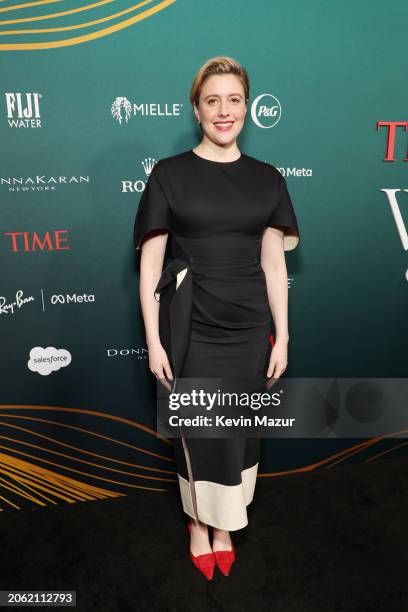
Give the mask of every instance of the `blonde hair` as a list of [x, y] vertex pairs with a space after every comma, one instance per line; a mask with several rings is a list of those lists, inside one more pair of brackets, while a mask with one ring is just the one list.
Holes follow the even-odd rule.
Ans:
[[213, 75], [229, 74], [233, 74], [237, 76], [243, 85], [245, 97], [245, 101], [247, 104], [249, 97], [249, 79], [248, 74], [244, 67], [232, 58], [227, 56], [217, 56], [210, 59], [201, 66], [195, 76], [190, 91], [189, 99], [192, 105], [195, 104], [198, 109], [200, 95], [203, 85], [207, 78]]

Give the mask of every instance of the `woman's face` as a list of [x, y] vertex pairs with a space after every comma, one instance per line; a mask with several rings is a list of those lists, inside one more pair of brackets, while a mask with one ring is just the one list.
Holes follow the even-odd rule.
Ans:
[[243, 85], [237, 76], [232, 74], [225, 74], [223, 75], [212, 75], [205, 81], [200, 94], [199, 103], [199, 109], [194, 105], [194, 110], [197, 120], [200, 120], [203, 131], [206, 136], [215, 143], [219, 145], [225, 145], [235, 141], [243, 126], [247, 108]]

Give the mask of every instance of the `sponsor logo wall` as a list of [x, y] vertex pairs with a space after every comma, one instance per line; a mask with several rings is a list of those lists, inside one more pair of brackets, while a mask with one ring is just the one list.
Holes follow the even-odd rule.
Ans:
[[[387, 50], [370, 71], [362, 60], [378, 47], [378, 23], [366, 22], [364, 31], [350, 21], [346, 7], [337, 3], [327, 9], [342, 34], [353, 38], [354, 46], [343, 46], [341, 57], [334, 56], [326, 38], [316, 37], [316, 49], [304, 64], [293, 56], [292, 44], [303, 55], [305, 7], [298, 7], [298, 20], [283, 20], [280, 30], [267, 37], [261, 21], [254, 25], [249, 4], [240, 1], [242, 45], [235, 45], [226, 5], [217, 7], [217, 20], [198, 19], [193, 6], [153, 1], [150, 11], [140, 6], [120, 21], [108, 5], [99, 8], [110, 27], [81, 21], [74, 36], [64, 15], [57, 19], [60, 30], [48, 27], [57, 20], [52, 7], [8, 7], [0, 38], [3, 66], [0, 96], [0, 134], [3, 142], [0, 170], [1, 228], [0, 328], [2, 341], [2, 395], [0, 402], [3, 463], [29, 474], [34, 466], [45, 480], [54, 474], [87, 493], [89, 499], [131, 494], [135, 486], [153, 494], [177, 485], [170, 440], [156, 437], [156, 383], [149, 371], [138, 284], [139, 256], [132, 244], [133, 223], [140, 198], [156, 161], [198, 145], [201, 133], [187, 97], [194, 73], [206, 59], [225, 51], [226, 29], [233, 38], [227, 53], [242, 62], [249, 71], [251, 89], [246, 124], [237, 144], [244, 152], [277, 167], [287, 182], [302, 233], [298, 249], [287, 254], [290, 341], [287, 377], [406, 377], [408, 262], [407, 114], [403, 56], [393, 48], [397, 44], [392, 30], [381, 32]], [[374, 443], [329, 438], [264, 441], [260, 473], [283, 473], [313, 465], [324, 469], [339, 452], [344, 463], [406, 452], [396, 438], [382, 438]], [[0, 510], [15, 509], [37, 504], [32, 497], [0, 488]], [[280, 18], [266, 1], [260, 13], [268, 24]], [[126, 461], [132, 468], [119, 474], [112, 472], [113, 463]], [[99, 453], [98, 463], [84, 465], [89, 452]], [[76, 449], [69, 454], [59, 455], [63, 441]], [[317, 33], [326, 29], [321, 15], [314, 24]], [[373, 0], [372, 11], [382, 11], [382, 3]], [[405, 3], [397, 2], [396, 13], [406, 12]], [[40, 32], [29, 32], [34, 16]], [[390, 88], [390, 65], [396, 75]], [[204, 42], [210, 30], [212, 43]], [[169, 51], [167, 42], [178, 41]]]

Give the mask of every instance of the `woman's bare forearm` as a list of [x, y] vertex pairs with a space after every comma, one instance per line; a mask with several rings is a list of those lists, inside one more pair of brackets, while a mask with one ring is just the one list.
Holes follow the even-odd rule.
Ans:
[[141, 307], [145, 330], [146, 338], [146, 342], [148, 346], [153, 344], [160, 343], [159, 328], [159, 309], [160, 305], [153, 295], [162, 272], [163, 261], [163, 257], [152, 257], [142, 251], [140, 267], [140, 278], [139, 291]]
[[275, 342], [288, 342], [289, 338], [288, 327], [288, 281], [286, 264], [283, 255], [283, 260], [278, 265], [268, 266], [264, 269], [267, 285], [268, 299], [275, 327], [276, 337]]

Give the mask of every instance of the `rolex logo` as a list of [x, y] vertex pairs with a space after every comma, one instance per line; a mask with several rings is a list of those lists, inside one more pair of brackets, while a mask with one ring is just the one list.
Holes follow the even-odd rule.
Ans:
[[155, 165], [157, 161], [156, 158], [148, 157], [140, 162], [143, 167], [145, 175], [142, 179], [130, 179], [121, 181], [122, 185], [122, 192], [137, 193], [142, 193], [146, 186], [147, 180], [150, 176]]
[[132, 113], [132, 106], [128, 99], [124, 97], [117, 97], [111, 107], [111, 112], [113, 117], [121, 124], [123, 119], [122, 112], [122, 108], [124, 113], [124, 117], [127, 123]]
[[145, 158], [145, 160], [141, 162], [142, 165], [144, 169], [146, 176], [149, 177], [156, 162], [155, 158], [152, 158], [148, 157], [150, 158]]

